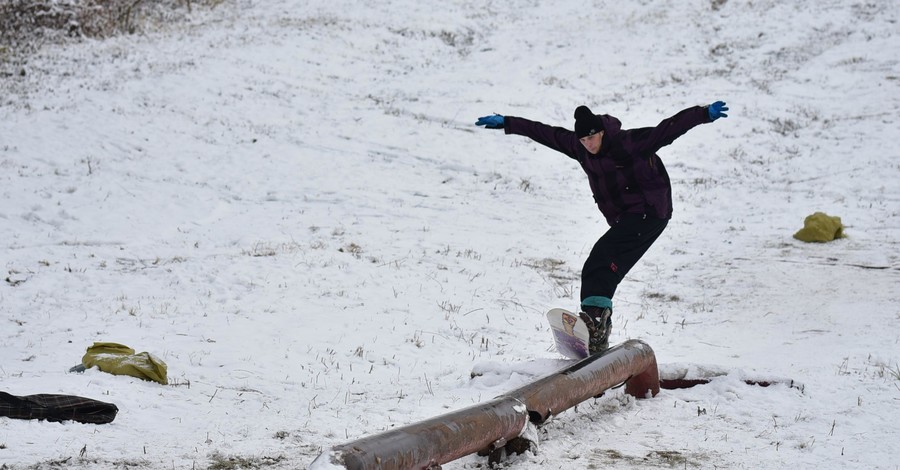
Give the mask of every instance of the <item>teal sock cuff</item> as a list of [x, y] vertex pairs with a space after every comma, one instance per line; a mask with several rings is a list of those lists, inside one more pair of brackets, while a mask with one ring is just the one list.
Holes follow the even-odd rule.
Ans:
[[582, 307], [591, 307], [608, 308], [612, 309], [612, 302], [609, 298], [602, 296], [591, 296], [584, 299], [581, 303]]

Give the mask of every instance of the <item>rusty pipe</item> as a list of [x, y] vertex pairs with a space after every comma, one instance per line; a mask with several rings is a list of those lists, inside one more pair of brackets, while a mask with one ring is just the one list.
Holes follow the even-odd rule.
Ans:
[[490, 401], [433, 418], [334, 447], [321, 455], [311, 465], [309, 469], [342, 467], [350, 470], [387, 469], [422, 469], [437, 468], [442, 464], [479, 451], [502, 447], [506, 442], [520, 436], [528, 422], [528, 413], [525, 406], [516, 399], [506, 396], [501, 396]]
[[659, 379], [656, 358], [650, 346], [640, 340], [630, 340], [610, 349], [601, 355], [592, 356], [525, 386], [484, 403], [334, 447], [319, 456], [310, 466], [310, 470], [342, 468], [350, 470], [434, 469], [443, 464], [478, 451], [496, 449], [513, 439], [520, 436], [529, 420], [538, 424], [588, 399], [598, 396], [608, 389], [624, 382], [625, 392], [638, 398], [648, 398], [659, 393]]
[[601, 355], [591, 356], [557, 372], [505, 394], [522, 402], [528, 410], [532, 422], [540, 424], [551, 416], [556, 415], [588, 399], [598, 396], [608, 389], [625, 382], [625, 392], [637, 398], [649, 398], [659, 393], [658, 367], [654, 353], [650, 346], [639, 340], [629, 340], [608, 350]]

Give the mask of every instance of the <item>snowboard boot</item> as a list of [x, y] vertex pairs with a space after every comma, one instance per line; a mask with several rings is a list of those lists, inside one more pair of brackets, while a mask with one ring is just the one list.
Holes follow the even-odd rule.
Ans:
[[612, 311], [610, 307], [583, 306], [579, 316], [585, 323], [588, 329], [589, 335], [589, 353], [591, 356], [602, 353], [609, 348], [609, 338], [612, 327], [612, 322], [611, 317]]

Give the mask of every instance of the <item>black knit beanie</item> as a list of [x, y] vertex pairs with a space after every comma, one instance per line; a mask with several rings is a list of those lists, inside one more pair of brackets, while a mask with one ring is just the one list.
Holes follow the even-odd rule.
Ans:
[[604, 130], [602, 121], [599, 116], [594, 115], [588, 107], [584, 105], [577, 107], [574, 113], [575, 121], [575, 133], [579, 139], [583, 137], [593, 135], [603, 130]]

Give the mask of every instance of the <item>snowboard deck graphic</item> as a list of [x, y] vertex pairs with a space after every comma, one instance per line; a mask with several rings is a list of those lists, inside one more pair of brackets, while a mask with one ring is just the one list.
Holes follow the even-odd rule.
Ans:
[[559, 308], [554, 308], [547, 313], [547, 317], [550, 324], [557, 350], [563, 355], [572, 359], [585, 359], [588, 355], [589, 333], [586, 324], [579, 318], [578, 314]]

